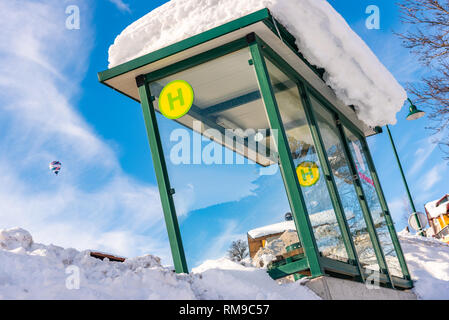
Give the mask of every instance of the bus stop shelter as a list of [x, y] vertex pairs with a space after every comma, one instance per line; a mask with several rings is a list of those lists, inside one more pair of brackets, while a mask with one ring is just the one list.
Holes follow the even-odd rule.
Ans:
[[[273, 17], [268, 9], [263, 9], [202, 33], [99, 73], [100, 82], [140, 103], [142, 108], [159, 189], [173, 259], [176, 272], [186, 274], [188, 270], [175, 205], [173, 199], [175, 192], [170, 181], [156, 114], [160, 112], [182, 125], [216, 141], [228, 149], [245, 156], [262, 167], [279, 166], [303, 254], [267, 270], [272, 278], [277, 279], [301, 272], [312, 278], [325, 275], [365, 282], [375, 273], [383, 286], [406, 290], [413, 285], [407, 266], [365, 137], [379, 133], [378, 129], [369, 127], [359, 120], [353, 107], [343, 104], [323, 79], [324, 70], [311, 65], [298, 51], [294, 37]], [[329, 210], [314, 213], [304, 191], [316, 188], [322, 202], [329, 203]], [[226, 129], [265, 129], [262, 135], [256, 131], [231, 140], [226, 138]], [[170, 111], [188, 104], [185, 114], [171, 116]], [[169, 108], [161, 111], [164, 102]]]

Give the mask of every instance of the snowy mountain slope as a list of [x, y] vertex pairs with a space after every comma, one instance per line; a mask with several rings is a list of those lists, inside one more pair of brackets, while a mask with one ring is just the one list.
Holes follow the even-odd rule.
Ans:
[[[123, 263], [103, 261], [90, 257], [89, 251], [80, 252], [74, 249], [66, 249], [52, 245], [48, 246], [34, 243], [30, 234], [22, 229], [17, 228], [8, 230], [0, 230], [0, 299], [319, 299], [316, 295], [298, 282], [280, 285], [270, 279], [264, 270], [243, 266], [225, 258], [206, 262], [194, 269], [190, 275], [177, 275], [168, 268], [161, 265], [159, 258], [150, 255], [129, 259]], [[425, 239], [402, 233], [400, 237], [412, 275], [416, 282], [415, 292], [422, 299], [449, 299], [449, 246], [435, 240]], [[66, 285], [73, 288], [73, 269], [79, 268], [79, 289], [69, 290]]]

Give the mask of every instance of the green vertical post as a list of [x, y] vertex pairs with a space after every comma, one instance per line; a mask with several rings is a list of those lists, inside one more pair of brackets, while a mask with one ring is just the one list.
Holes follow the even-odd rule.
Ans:
[[[416, 213], [416, 209], [413, 201], [409, 187], [402, 167], [394, 141], [390, 130], [388, 125], [386, 125], [387, 130], [389, 137], [397, 162], [402, 178], [404, 184], [406, 189], [407, 195], [414, 215], [415, 212]], [[423, 230], [421, 224], [417, 215], [415, 214], [415, 220], [417, 224], [418, 228], [418, 232], [417, 233], [422, 236], [424, 235]]]
[[386, 275], [388, 280], [388, 285], [394, 288], [394, 284], [387, 266], [386, 259], [375, 228], [374, 222], [372, 218], [360, 180], [360, 178], [356, 168], [354, 160], [347, 142], [346, 136], [343, 129], [339, 119], [336, 119], [336, 124], [339, 131], [340, 135], [341, 142], [343, 146], [345, 154], [348, 160], [350, 169], [352, 174], [355, 188], [361, 207], [363, 213], [370, 238], [382, 273]]
[[304, 108], [318, 155], [322, 166], [330, 196], [345, 246], [351, 264], [357, 266], [360, 274], [360, 278], [364, 283], [365, 277], [362, 268], [360, 264], [349, 226], [347, 222], [342, 203], [338, 193], [335, 181], [325, 148], [325, 146], [316, 120], [312, 110], [312, 106], [309, 97], [309, 93], [302, 83], [299, 92], [302, 98]]
[[188, 269], [187, 265], [177, 218], [173, 197], [174, 190], [170, 186], [168, 174], [162, 146], [155, 112], [149, 87], [144, 75], [136, 77], [136, 82], [138, 87], [144, 119], [146, 127], [149, 142], [158, 185], [167, 231], [171, 250], [176, 273], [188, 273]]
[[361, 139], [359, 138], [362, 144], [363, 149], [365, 153], [371, 174], [381, 205], [391, 237], [401, 268], [403, 274], [405, 279], [411, 280], [411, 276], [406, 262], [402, 248], [400, 244], [394, 224], [390, 212], [388, 208], [387, 202], [382, 188], [380, 182], [366, 139], [364, 137]]
[[293, 215], [298, 234], [303, 246], [312, 277], [322, 276], [324, 274], [320, 262], [318, 249], [304, 200], [297, 177], [288, 142], [272, 87], [264, 58], [262, 55], [260, 46], [254, 33], [247, 35], [247, 39], [256, 73], [269, 122], [272, 130], [278, 130], [278, 140], [277, 145], [279, 157], [280, 167]]

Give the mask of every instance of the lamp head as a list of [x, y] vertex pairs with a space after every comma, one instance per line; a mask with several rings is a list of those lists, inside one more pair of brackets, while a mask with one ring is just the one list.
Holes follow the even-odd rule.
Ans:
[[407, 100], [410, 102], [409, 113], [406, 118], [408, 120], [416, 120], [424, 116], [425, 114], [425, 112], [420, 110], [414, 105], [410, 99]]

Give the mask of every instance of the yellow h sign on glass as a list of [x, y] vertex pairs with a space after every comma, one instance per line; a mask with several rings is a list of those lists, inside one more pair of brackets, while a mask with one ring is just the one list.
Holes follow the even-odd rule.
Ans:
[[298, 165], [296, 170], [299, 182], [301, 186], [306, 187], [311, 186], [318, 182], [319, 178], [320, 178], [320, 174], [318, 166], [316, 163], [307, 161], [308, 162], [302, 162], [302, 163]]
[[194, 98], [194, 93], [192, 88], [189, 83], [183, 80], [176, 80], [167, 84], [163, 89], [160, 94], [159, 99], [159, 111], [167, 118], [172, 119], [176, 119], [180, 118], [186, 114], [190, 109], [193, 104]]

